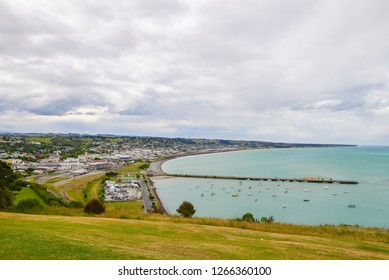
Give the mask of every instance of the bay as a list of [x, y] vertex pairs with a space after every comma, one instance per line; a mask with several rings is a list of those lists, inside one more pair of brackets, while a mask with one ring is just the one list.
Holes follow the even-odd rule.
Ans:
[[[162, 167], [166, 173], [252, 177], [320, 177], [337, 179], [354, 180], [358, 181], [359, 185], [328, 184], [285, 182], [241, 181], [233, 180], [186, 178], [155, 179], [158, 194], [169, 213], [176, 214], [175, 209], [185, 200], [189, 201], [195, 205], [196, 211], [195, 216], [204, 217], [237, 218], [248, 212], [253, 214], [257, 218], [273, 216], [276, 221], [289, 223], [317, 225], [322, 224], [346, 224], [368, 226], [389, 227], [389, 147], [355, 147], [351, 148], [313, 148], [252, 150], [184, 157], [171, 160], [164, 163]], [[351, 204], [355, 204], [355, 208], [347, 207]]]

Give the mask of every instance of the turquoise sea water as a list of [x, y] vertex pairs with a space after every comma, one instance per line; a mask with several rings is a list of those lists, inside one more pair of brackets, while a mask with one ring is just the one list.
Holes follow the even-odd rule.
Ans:
[[[243, 176], [252, 177], [330, 177], [334, 179], [346, 179], [359, 181], [357, 185], [248, 181], [182, 178], [155, 179], [158, 194], [169, 213], [176, 214], [175, 209], [185, 200], [192, 202], [197, 210], [195, 216], [231, 218], [241, 217], [245, 213], [250, 212], [257, 218], [273, 215], [277, 221], [300, 224], [345, 224], [369, 226], [389, 227], [389, 147], [357, 147], [353, 148], [321, 148], [255, 150], [203, 155], [179, 158], [165, 162], [162, 167], [166, 173]], [[349, 204], [355, 204], [355, 208], [348, 207]], [[309, 198], [309, 203], [303, 200]]]

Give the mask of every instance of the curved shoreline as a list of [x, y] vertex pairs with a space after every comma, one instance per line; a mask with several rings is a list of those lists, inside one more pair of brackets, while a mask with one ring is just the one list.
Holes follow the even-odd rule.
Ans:
[[234, 150], [216, 151], [196, 152], [183, 154], [171, 156], [169, 156], [163, 159], [156, 161], [150, 163], [150, 167], [148, 169], [150, 172], [158, 174], [165, 174], [165, 173], [162, 168], [162, 164], [168, 161], [179, 158], [183, 157], [187, 157], [201, 155], [205, 155], [221, 153], [232, 152], [250, 150], [248, 149], [232, 149]]

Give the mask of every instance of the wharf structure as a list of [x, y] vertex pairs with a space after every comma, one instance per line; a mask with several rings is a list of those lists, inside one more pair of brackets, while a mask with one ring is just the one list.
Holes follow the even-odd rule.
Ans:
[[289, 178], [267, 177], [247, 177], [225, 176], [203, 175], [180, 174], [172, 174], [164, 173], [164, 176], [178, 177], [199, 178], [216, 179], [220, 179], [243, 180], [261, 181], [284, 182], [293, 182], [312, 183], [316, 183], [339, 184], [351, 184], [353, 185], [358, 184], [358, 181], [350, 180], [343, 180], [328, 178], [313, 177], [295, 178]]

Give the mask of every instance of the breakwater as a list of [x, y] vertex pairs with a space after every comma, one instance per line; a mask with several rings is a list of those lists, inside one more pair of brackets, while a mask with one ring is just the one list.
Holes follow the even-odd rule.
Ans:
[[350, 180], [342, 180], [330, 178], [311, 177], [297, 178], [290, 178], [268, 177], [251, 177], [229, 176], [225, 176], [203, 175], [181, 174], [174, 174], [164, 173], [163, 176], [178, 177], [196, 178], [217, 179], [225, 179], [245, 181], [247, 180], [258, 181], [286, 182], [291, 182], [312, 183], [316, 183], [339, 184], [351, 184], [353, 185], [358, 184], [358, 181]]

